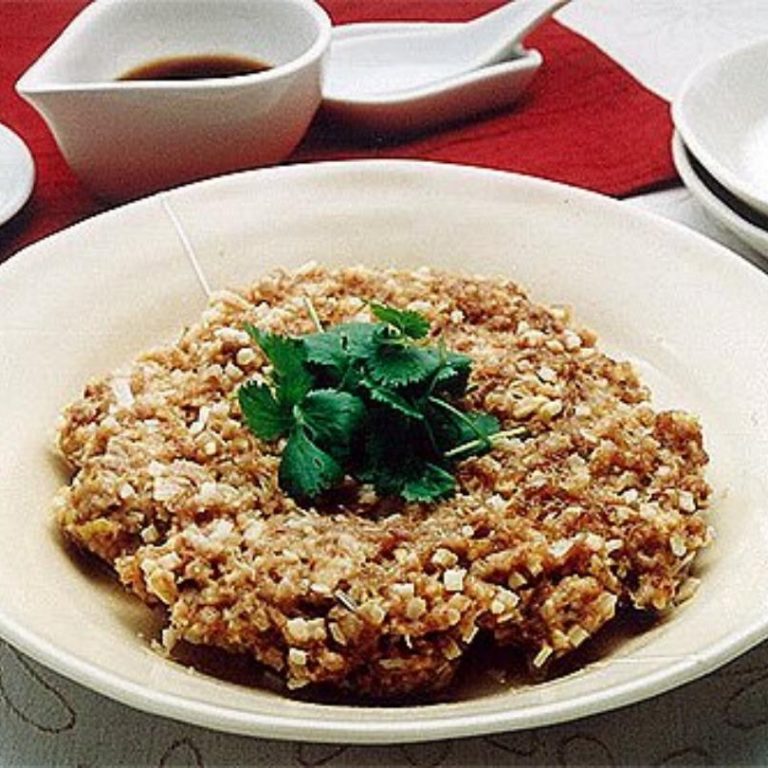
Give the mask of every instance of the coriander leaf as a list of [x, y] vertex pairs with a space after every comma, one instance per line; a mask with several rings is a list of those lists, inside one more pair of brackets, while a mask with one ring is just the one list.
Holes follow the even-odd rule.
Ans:
[[369, 379], [363, 378], [360, 383], [366, 390], [371, 399], [376, 402], [390, 407], [409, 417], [420, 421], [424, 419], [424, 413], [405, 397], [399, 394], [392, 389], [384, 387]]
[[304, 399], [299, 407], [300, 416], [313, 438], [334, 455], [346, 452], [365, 416], [365, 405], [359, 397], [342, 391], [322, 389], [311, 391]]
[[241, 410], [248, 426], [252, 433], [263, 440], [270, 441], [275, 440], [287, 434], [293, 423], [291, 412], [277, 402], [271, 390], [265, 384], [254, 382], [248, 382], [238, 389], [238, 398]]
[[465, 411], [464, 414], [469, 424], [467, 436], [473, 432], [478, 437], [483, 437], [487, 438], [500, 430], [500, 424], [497, 418], [491, 414], [479, 411]]
[[471, 369], [471, 358], [460, 353], [446, 352], [443, 364], [434, 375], [432, 391], [440, 394], [444, 393], [456, 397], [461, 397], [466, 391]]
[[439, 365], [439, 359], [429, 350], [417, 347], [394, 344], [380, 343], [373, 354], [366, 362], [366, 369], [373, 380], [386, 386], [395, 387], [412, 384], [423, 381], [436, 371]]
[[460, 460], [475, 456], [479, 456], [491, 450], [493, 446], [491, 439], [493, 435], [499, 432], [500, 428], [498, 420], [490, 414], [479, 412], [467, 412], [466, 416], [472, 428], [467, 430], [457, 441], [453, 448], [452, 460]]
[[358, 360], [369, 357], [376, 350], [378, 329], [376, 325], [370, 323], [356, 322], [348, 322], [334, 327], [329, 332], [340, 336], [344, 350], [354, 359]]
[[426, 462], [414, 474], [409, 477], [403, 485], [401, 495], [408, 502], [433, 502], [451, 495], [455, 490], [455, 480], [452, 474], [444, 468], [430, 462]]
[[395, 328], [404, 335], [412, 339], [422, 339], [428, 334], [430, 326], [429, 321], [420, 313], [409, 310], [401, 310], [394, 307], [376, 302], [370, 302], [371, 313], [379, 320]]
[[360, 482], [372, 483], [380, 495], [398, 495], [409, 502], [432, 502], [454, 493], [453, 463], [491, 450], [494, 437], [513, 433], [500, 433], [498, 421], [489, 414], [465, 411], [458, 403], [467, 390], [472, 365], [468, 356], [447, 350], [441, 338], [431, 345], [423, 341], [429, 332], [429, 321], [418, 313], [373, 302], [370, 310], [378, 322], [349, 322], [325, 330], [315, 316], [316, 332], [293, 338], [261, 331], [249, 325], [247, 329], [273, 366], [267, 385], [254, 382], [242, 386], [238, 394], [245, 423], [263, 440], [288, 436], [280, 463], [279, 482], [285, 492], [299, 498], [312, 498], [334, 487], [348, 475]]
[[291, 433], [282, 455], [278, 477], [281, 488], [291, 495], [298, 498], [309, 498], [314, 497], [330, 489], [343, 479], [344, 471], [341, 465], [328, 453], [319, 448], [307, 435], [303, 428], [295, 428]]
[[339, 333], [327, 332], [319, 332], [302, 336], [300, 341], [304, 344], [307, 362], [330, 368], [340, 375], [348, 364], [348, 356], [342, 344], [342, 338]]
[[273, 378], [276, 388], [276, 395], [279, 402], [291, 406], [299, 402], [310, 389], [313, 382], [311, 374], [307, 370], [305, 365], [306, 353], [303, 345], [298, 339], [262, 331], [248, 324], [245, 328], [263, 351], [273, 367]]
[[394, 410], [382, 407], [375, 407], [370, 410], [366, 426], [365, 440], [359, 464], [354, 474], [358, 480], [373, 484], [380, 496], [398, 495], [403, 487], [403, 467], [411, 462], [414, 448], [409, 427], [411, 420]]
[[490, 414], [477, 411], [461, 411], [448, 403], [435, 398], [430, 398], [429, 403], [428, 417], [430, 426], [440, 449], [445, 452], [466, 444], [476, 443], [468, 448], [466, 452], [461, 451], [461, 459], [484, 452], [490, 448], [490, 436], [499, 431], [500, 427], [498, 420]]
[[384, 464], [382, 465], [368, 468], [364, 471], [356, 475], [357, 479], [373, 486], [377, 494], [381, 497], [400, 495], [403, 489], [404, 481], [400, 467]]

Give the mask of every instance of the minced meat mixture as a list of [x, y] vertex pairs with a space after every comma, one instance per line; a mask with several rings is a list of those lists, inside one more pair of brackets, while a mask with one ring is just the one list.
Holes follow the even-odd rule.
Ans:
[[[469, 647], [480, 635], [513, 652], [523, 652], [538, 669], [587, 642], [624, 606], [654, 612], [667, 610], [691, 591], [690, 567], [711, 534], [703, 514], [710, 492], [702, 474], [707, 461], [698, 420], [683, 411], [656, 412], [630, 365], [610, 359], [597, 350], [593, 333], [573, 326], [565, 309], [536, 306], [514, 282], [431, 271], [384, 271], [358, 267], [335, 270], [310, 265], [296, 272], [273, 274], [244, 291], [216, 293], [199, 322], [184, 331], [177, 343], [149, 351], [123, 370], [87, 384], [83, 397], [65, 409], [57, 444], [75, 472], [54, 503], [65, 537], [113, 566], [122, 583], [149, 604], [164, 606], [168, 617], [162, 640], [168, 650], [180, 641], [248, 654], [282, 675], [290, 689], [320, 683], [356, 694], [380, 698], [432, 692], [449, 684]], [[277, 488], [280, 445], [259, 442], [240, 421], [237, 386], [262, 371], [266, 361], [243, 328], [246, 323], [287, 335], [314, 331], [304, 299], [310, 299], [325, 324], [370, 319], [366, 298], [421, 311], [450, 348], [473, 358], [472, 385], [466, 407], [492, 412], [506, 429], [526, 424], [528, 437], [500, 442], [489, 454], [460, 463], [456, 496], [433, 505], [405, 504], [351, 484], [317, 506], [300, 505]]]

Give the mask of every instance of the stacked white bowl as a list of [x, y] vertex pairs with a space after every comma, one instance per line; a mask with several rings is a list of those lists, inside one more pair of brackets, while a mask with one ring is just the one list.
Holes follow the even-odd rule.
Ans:
[[685, 185], [713, 218], [764, 256], [768, 256], [768, 38], [728, 53], [706, 64], [690, 76], [673, 103], [672, 113], [675, 129], [672, 149], [676, 167]]

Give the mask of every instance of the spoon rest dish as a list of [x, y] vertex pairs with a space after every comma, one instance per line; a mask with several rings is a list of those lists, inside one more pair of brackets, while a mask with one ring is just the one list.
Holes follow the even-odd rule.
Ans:
[[414, 88], [375, 94], [355, 93], [351, 83], [344, 80], [344, 75], [333, 67], [333, 41], [359, 35], [398, 33], [428, 27], [436, 29], [454, 27], [455, 23], [437, 23], [427, 22], [411, 23], [394, 22], [390, 23], [363, 23], [338, 26], [333, 29], [327, 73], [323, 87], [323, 107], [329, 115], [358, 129], [380, 133], [394, 134], [411, 133], [475, 116], [482, 113], [510, 106], [520, 97], [544, 61], [539, 51], [519, 46], [512, 57], [504, 61]]

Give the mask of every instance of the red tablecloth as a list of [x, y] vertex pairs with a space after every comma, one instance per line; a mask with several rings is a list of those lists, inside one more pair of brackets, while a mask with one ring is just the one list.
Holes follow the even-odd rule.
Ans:
[[[528, 37], [527, 44], [540, 50], [546, 61], [524, 97], [511, 109], [460, 125], [445, 128], [397, 142], [378, 137], [354, 137], [319, 115], [307, 137], [290, 161], [375, 157], [417, 158], [497, 168], [541, 176], [620, 197], [667, 183], [676, 178], [669, 152], [671, 125], [668, 104], [642, 87], [636, 80], [588, 41], [552, 20]], [[30, 146], [37, 165], [37, 179], [33, 196], [23, 211], [0, 230], [0, 261], [24, 245], [102, 209], [103, 205], [88, 194], [68, 169], [41, 119], [13, 90], [15, 81], [87, 2], [83, 0], [5, 0], [0, 8], [0, 120], [18, 132]], [[499, 5], [499, 0], [321, 0], [336, 23], [378, 20], [465, 20]]]

